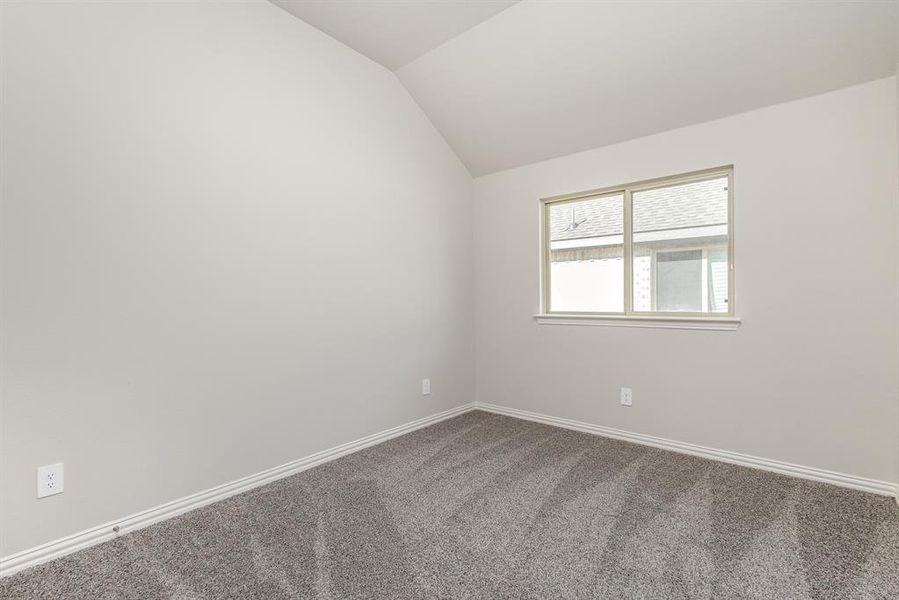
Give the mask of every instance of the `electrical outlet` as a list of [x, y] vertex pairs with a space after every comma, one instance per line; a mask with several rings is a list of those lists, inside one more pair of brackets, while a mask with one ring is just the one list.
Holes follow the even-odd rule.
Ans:
[[620, 404], [624, 406], [632, 406], [633, 396], [633, 392], [631, 388], [622, 387], [621, 389]]
[[48, 496], [62, 493], [64, 489], [63, 463], [57, 463], [55, 464], [42, 466], [37, 468], [37, 497], [42, 498]]
[[422, 380], [422, 395], [430, 395], [431, 391], [431, 388], [430, 379], [428, 378]]

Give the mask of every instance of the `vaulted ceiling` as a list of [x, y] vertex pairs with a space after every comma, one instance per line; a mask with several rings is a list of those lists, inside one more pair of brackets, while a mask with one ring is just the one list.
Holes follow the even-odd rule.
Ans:
[[521, 2], [413, 1], [290, 2], [275, 0], [296, 15], [393, 70], [473, 174], [477, 176], [799, 98], [887, 76], [896, 71], [897, 3], [892, 1], [823, 2], [814, 0], [748, 2], [525, 0]]
[[430, 50], [516, 3], [517, 0], [270, 0], [275, 4], [391, 70], [395, 70], [418, 58]]

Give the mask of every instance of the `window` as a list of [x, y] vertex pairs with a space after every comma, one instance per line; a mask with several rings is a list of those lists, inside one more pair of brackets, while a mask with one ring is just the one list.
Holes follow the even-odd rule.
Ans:
[[677, 317], [712, 318], [733, 316], [732, 167], [711, 170], [616, 187], [611, 189], [543, 200], [543, 314], [624, 317]]

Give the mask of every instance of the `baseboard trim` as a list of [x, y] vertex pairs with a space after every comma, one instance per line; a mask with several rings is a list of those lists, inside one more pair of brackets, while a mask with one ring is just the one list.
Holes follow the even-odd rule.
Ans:
[[476, 402], [475, 409], [593, 434], [715, 460], [722, 462], [754, 468], [814, 481], [822, 482], [881, 495], [896, 497], [899, 487], [893, 483], [815, 468], [718, 449], [578, 421], [493, 404]]
[[687, 443], [488, 403], [477, 402], [460, 406], [337, 446], [261, 472], [122, 518], [89, 529], [0, 559], [0, 578], [19, 571], [112, 539], [119, 535], [134, 531], [297, 473], [410, 432], [474, 410], [479, 410], [692, 455], [719, 461], [768, 471], [896, 498], [899, 504], [899, 488], [896, 484]]
[[109, 540], [121, 535], [179, 515], [297, 473], [410, 432], [473, 410], [475, 404], [469, 403], [331, 448], [252, 475], [119, 519], [89, 529], [0, 559], [0, 577], [5, 577], [19, 571]]

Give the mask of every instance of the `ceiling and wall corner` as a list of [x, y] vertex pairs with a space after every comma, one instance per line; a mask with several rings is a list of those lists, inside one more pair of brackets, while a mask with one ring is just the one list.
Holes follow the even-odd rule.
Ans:
[[346, 2], [271, 0], [287, 10], [393, 70], [475, 177], [825, 92], [889, 76], [896, 71], [896, 3], [873, 0], [854, 2], [779, 2], [539, 1], [503, 2], [353, 0]]
[[710, 120], [889, 76], [895, 71], [895, 2], [822, 3], [818, 2], [757, 3], [627, 2], [542, 2], [525, 0], [398, 70], [398, 76], [476, 177], [481, 175]]
[[429, 0], [425, 2], [416, 0], [269, 0], [287, 11], [393, 71], [405, 65], [466, 30], [515, 4], [518, 0]]

